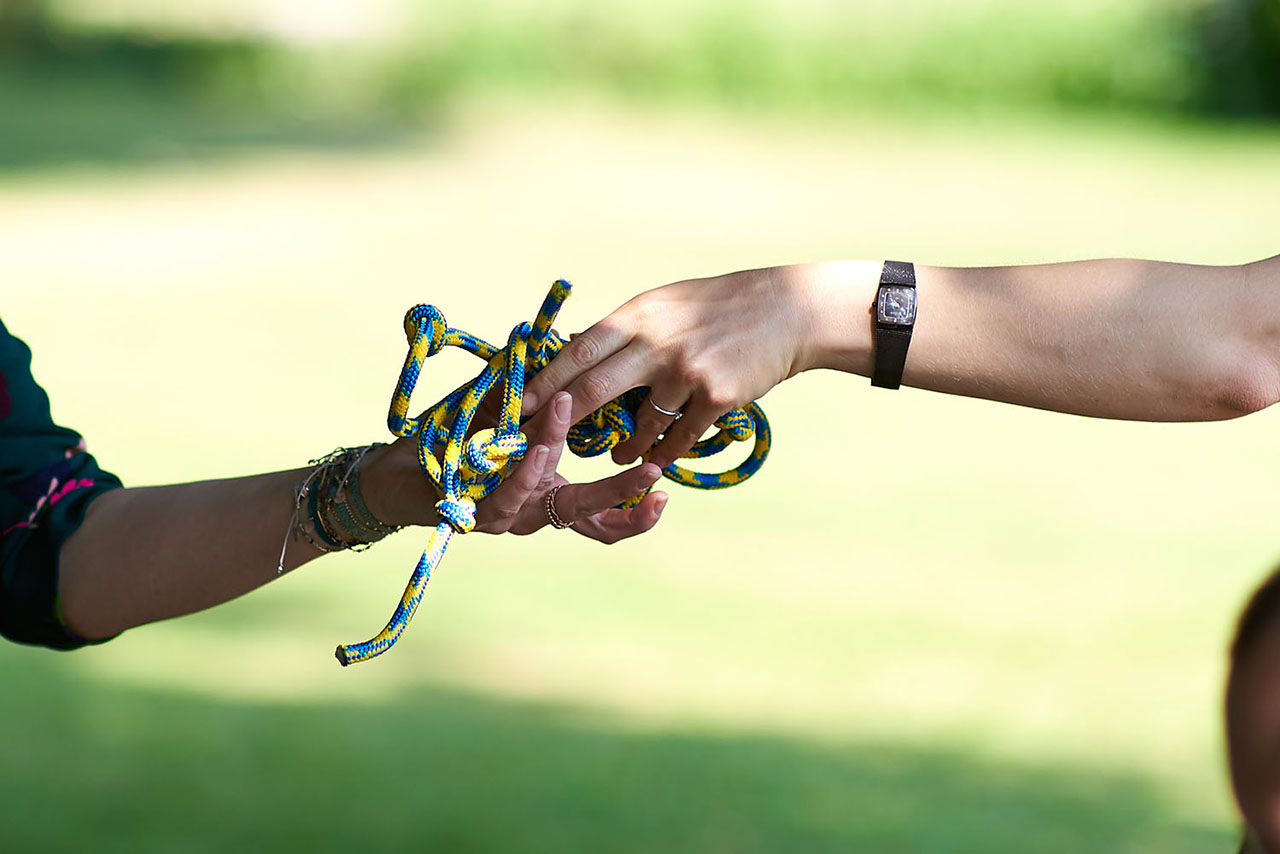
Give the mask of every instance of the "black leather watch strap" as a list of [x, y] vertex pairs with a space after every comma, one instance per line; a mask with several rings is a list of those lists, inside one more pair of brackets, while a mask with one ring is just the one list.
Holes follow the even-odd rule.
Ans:
[[895, 284], [915, 286], [916, 282], [914, 263], [886, 260], [883, 265], [880, 285]]
[[911, 338], [911, 328], [887, 328], [878, 326], [875, 330], [875, 357], [874, 370], [871, 382], [873, 386], [891, 389], [900, 388], [907, 353]]
[[[916, 282], [914, 265], [908, 262], [886, 261], [882, 270], [876, 302], [872, 309], [874, 321], [874, 367], [871, 381], [873, 386], [891, 389], [900, 388], [916, 314]], [[882, 304], [885, 308], [885, 317], [881, 315]], [[905, 310], [902, 302], [905, 297], [907, 306]], [[892, 311], [888, 306], [896, 306]], [[895, 311], [901, 316], [895, 317]]]

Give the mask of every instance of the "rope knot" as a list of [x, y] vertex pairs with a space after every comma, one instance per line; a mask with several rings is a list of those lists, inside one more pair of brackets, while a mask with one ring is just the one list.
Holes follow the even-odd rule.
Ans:
[[491, 428], [478, 431], [468, 440], [464, 448], [463, 457], [472, 472], [484, 475], [499, 471], [506, 467], [511, 457], [521, 457], [527, 451], [527, 440], [523, 432], [505, 433], [498, 429]]
[[753, 420], [744, 410], [738, 409], [727, 413], [716, 420], [715, 425], [728, 433], [732, 441], [746, 441], [752, 437], [755, 427]]
[[425, 329], [429, 335], [427, 357], [433, 356], [440, 352], [444, 346], [448, 325], [443, 315], [435, 306], [420, 304], [411, 309], [407, 314], [405, 320], [405, 333], [411, 343]]
[[456, 500], [442, 499], [435, 506], [437, 513], [458, 533], [467, 533], [475, 528], [475, 514], [476, 506], [474, 502], [465, 497]]

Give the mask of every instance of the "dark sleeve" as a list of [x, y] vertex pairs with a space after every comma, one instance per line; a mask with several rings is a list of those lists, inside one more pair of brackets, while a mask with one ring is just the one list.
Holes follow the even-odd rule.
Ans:
[[75, 648], [87, 643], [65, 628], [58, 603], [58, 563], [61, 546], [82, 523], [88, 505], [103, 492], [122, 486], [119, 479], [99, 467], [76, 432], [53, 424], [48, 397], [31, 376], [31, 351], [0, 323], [0, 634], [14, 641], [63, 649]]

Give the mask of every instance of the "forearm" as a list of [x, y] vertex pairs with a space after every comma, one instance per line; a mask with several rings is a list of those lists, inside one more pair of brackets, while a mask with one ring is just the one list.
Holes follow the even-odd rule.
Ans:
[[137, 625], [200, 610], [236, 597], [277, 577], [280, 551], [288, 536], [284, 567], [288, 571], [322, 554], [291, 530], [295, 486], [306, 476], [307, 469], [246, 477], [166, 486], [121, 489], [101, 495], [89, 508], [84, 523], [67, 541], [60, 556], [59, 598], [68, 628], [84, 638], [100, 639]]
[[[1205, 420], [1235, 417], [1271, 404], [1280, 396], [1280, 257], [1244, 267], [1208, 267], [1146, 261], [1102, 260], [1035, 266], [969, 269], [917, 266], [919, 310], [904, 374], [904, 385], [1092, 416], [1149, 420]], [[811, 301], [812, 347], [803, 366], [828, 367], [868, 376], [872, 369], [872, 306], [879, 275], [879, 263], [831, 262], [792, 268], [805, 299]]]
[[[84, 639], [101, 639], [137, 625], [201, 610], [240, 596], [278, 577], [278, 566], [290, 571], [324, 553], [294, 526], [295, 489], [314, 470], [302, 469], [271, 474], [169, 486], [119, 489], [103, 494], [90, 504], [83, 523], [64, 543], [59, 558], [59, 600], [67, 628]], [[555, 472], [570, 426], [571, 398], [562, 394], [522, 426], [530, 451], [504, 473], [503, 482], [476, 507], [475, 532], [531, 534], [548, 523], [547, 501], [553, 499], [560, 515], [584, 535], [608, 544], [647, 531], [657, 522], [666, 500], [663, 493], [653, 492], [631, 509], [616, 509], [621, 502], [647, 491], [661, 474], [654, 465], [642, 465], [592, 483], [569, 484]], [[322, 501], [315, 521], [304, 503], [302, 524], [311, 532], [318, 521], [341, 542], [367, 542], [390, 527], [438, 524], [439, 491], [422, 475], [415, 438], [406, 438], [368, 450], [360, 458], [351, 483], [363, 500], [363, 511], [379, 524], [363, 538], [339, 516], [335, 518]], [[332, 508], [335, 493], [326, 489], [324, 475], [310, 481]], [[557, 498], [547, 499], [553, 488], [562, 488]], [[325, 465], [342, 465], [340, 456]]]

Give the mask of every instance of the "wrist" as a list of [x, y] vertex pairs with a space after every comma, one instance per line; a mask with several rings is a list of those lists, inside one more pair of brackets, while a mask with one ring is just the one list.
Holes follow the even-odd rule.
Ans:
[[808, 319], [808, 336], [800, 345], [801, 353], [797, 361], [799, 371], [823, 368], [870, 376], [874, 359], [872, 309], [879, 281], [881, 266], [878, 262], [858, 261], [830, 261], [801, 265], [796, 268], [797, 296]]
[[386, 525], [395, 527], [433, 523], [431, 504], [422, 497], [424, 482], [416, 458], [412, 441], [402, 439], [390, 444], [371, 449], [361, 463], [361, 494], [368, 508], [375, 518]]

